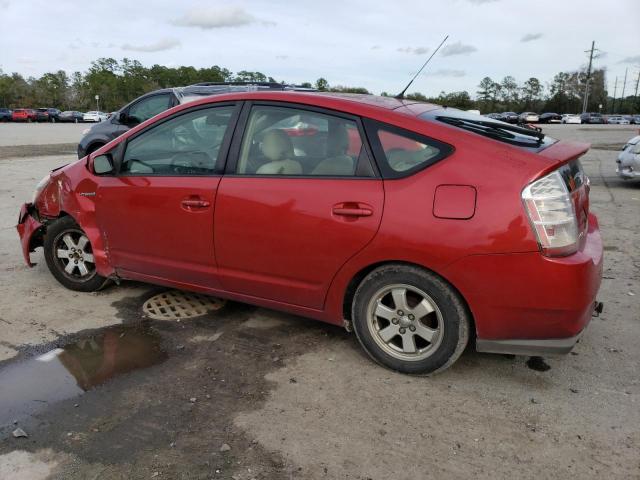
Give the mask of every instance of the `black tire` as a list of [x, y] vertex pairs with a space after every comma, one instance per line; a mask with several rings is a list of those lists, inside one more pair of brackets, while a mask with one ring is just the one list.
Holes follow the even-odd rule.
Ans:
[[[463, 352], [468, 342], [471, 319], [464, 302], [457, 292], [441, 278], [434, 274], [420, 268], [404, 265], [391, 264], [376, 269], [366, 276], [357, 288], [352, 305], [352, 321], [354, 330], [361, 345], [371, 358], [385, 367], [407, 374], [428, 375], [444, 370], [453, 364]], [[382, 306], [394, 312], [397, 306], [387, 307], [388, 302], [395, 302], [394, 294], [399, 288], [393, 288], [390, 292], [385, 294], [386, 288], [407, 287], [404, 297], [411, 313], [416, 312], [421, 303], [414, 303], [411, 308], [411, 302], [421, 302], [420, 297], [433, 307], [433, 311], [419, 318], [406, 312], [402, 312], [402, 317], [389, 320], [372, 313], [375, 305]], [[378, 333], [384, 331], [386, 326], [398, 329], [402, 335], [397, 334], [389, 341], [382, 339], [383, 335]], [[406, 334], [410, 336], [412, 348], [416, 349], [416, 355], [395, 350], [404, 350]], [[429, 342], [418, 335], [420, 331], [436, 332]], [[389, 322], [384, 327], [379, 324], [382, 322]], [[415, 295], [413, 300], [406, 294]]]
[[[85, 235], [83, 231], [77, 224], [72, 217], [66, 216], [56, 220], [48, 225], [44, 241], [44, 254], [47, 265], [53, 276], [65, 287], [72, 290], [86, 292], [97, 291], [105, 285], [108, 280], [96, 272], [94, 262], [84, 262], [82, 255], [79, 259], [65, 258], [60, 258], [57, 252], [63, 250], [72, 252], [63, 239], [67, 234], [76, 245], [80, 245], [80, 238]], [[86, 246], [82, 248], [84, 255], [92, 255], [91, 245], [87, 238]], [[89, 273], [83, 274], [79, 268], [78, 261], [83, 264]], [[65, 271], [65, 266], [75, 261], [72, 272]]]
[[99, 144], [93, 144], [89, 146], [87, 150], [86, 155], [88, 155], [92, 153], [101, 148], [101, 147], [105, 145], [103, 144], [97, 143]]

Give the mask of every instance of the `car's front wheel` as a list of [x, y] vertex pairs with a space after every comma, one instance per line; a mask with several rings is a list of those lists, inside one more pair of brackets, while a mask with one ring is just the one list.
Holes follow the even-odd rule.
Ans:
[[56, 220], [47, 227], [44, 243], [44, 251], [45, 259], [49, 269], [55, 278], [66, 287], [72, 290], [87, 292], [95, 291], [101, 288], [106, 282], [106, 278], [99, 275], [96, 270], [95, 261], [91, 244], [87, 236], [71, 217], [66, 216]]
[[352, 309], [353, 326], [359, 341], [367, 353], [380, 364], [403, 373], [424, 375], [444, 370], [454, 363], [462, 353], [468, 341], [469, 335], [470, 315], [463, 301], [455, 290], [437, 275], [419, 268], [405, 265], [386, 265], [373, 271], [362, 281], [355, 294]]

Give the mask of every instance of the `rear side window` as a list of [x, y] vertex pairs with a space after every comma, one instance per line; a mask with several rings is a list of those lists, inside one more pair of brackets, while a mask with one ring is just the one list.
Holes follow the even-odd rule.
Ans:
[[427, 167], [446, 157], [453, 152], [453, 147], [437, 140], [397, 127], [373, 121], [366, 120], [366, 129], [377, 161], [384, 178], [400, 178], [410, 175]]
[[154, 116], [170, 108], [171, 98], [169, 94], [162, 94], [158, 95], [154, 95], [141, 100], [129, 108], [128, 116], [135, 119], [137, 122], [141, 123]]

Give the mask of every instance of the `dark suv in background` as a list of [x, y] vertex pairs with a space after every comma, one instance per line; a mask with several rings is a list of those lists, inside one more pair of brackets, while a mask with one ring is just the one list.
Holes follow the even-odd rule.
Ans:
[[588, 112], [586, 113], [581, 114], [580, 119], [581, 117], [581, 123], [586, 124], [604, 124], [605, 122], [604, 117], [599, 113]]
[[0, 108], [0, 122], [6, 122], [11, 121], [12, 112], [10, 109], [4, 108]]
[[86, 156], [122, 134], [131, 128], [174, 106], [192, 101], [205, 96], [235, 92], [265, 90], [314, 91], [314, 89], [288, 85], [272, 82], [228, 82], [223, 83], [211, 82], [205, 82], [183, 87], [161, 89], [143, 95], [112, 114], [107, 121], [100, 122], [84, 132], [77, 149], [78, 159]]
[[61, 111], [55, 108], [37, 108], [36, 111], [36, 121], [41, 122], [49, 122], [54, 123], [59, 120], [59, 116]]

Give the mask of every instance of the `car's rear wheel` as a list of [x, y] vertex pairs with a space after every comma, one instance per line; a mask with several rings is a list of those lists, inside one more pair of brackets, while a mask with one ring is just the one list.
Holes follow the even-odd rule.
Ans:
[[106, 278], [99, 275], [96, 270], [95, 261], [91, 244], [87, 236], [71, 217], [65, 216], [55, 221], [47, 227], [46, 235], [44, 241], [44, 251], [45, 259], [49, 269], [55, 278], [66, 287], [72, 290], [87, 292], [95, 291], [101, 288], [106, 282]]
[[441, 278], [434, 274], [416, 267], [401, 265], [389, 265], [378, 268], [366, 276], [356, 291], [352, 307], [353, 326], [359, 341], [367, 353], [380, 364], [403, 373], [424, 375], [444, 370], [454, 363], [462, 353], [468, 341], [469, 335], [470, 316], [464, 303], [457, 292]]

